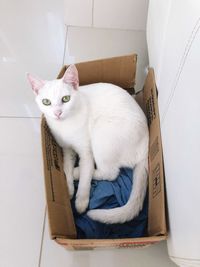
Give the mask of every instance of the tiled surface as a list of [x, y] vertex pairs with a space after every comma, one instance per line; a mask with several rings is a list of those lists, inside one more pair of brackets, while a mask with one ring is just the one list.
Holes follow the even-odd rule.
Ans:
[[65, 31], [63, 9], [63, 0], [41, 1], [9, 1], [2, 0], [0, 3], [0, 129], [0, 167], [1, 171], [0, 180], [0, 211], [1, 215], [0, 224], [0, 267], [11, 267], [15, 266], [26, 267], [37, 267], [39, 263], [39, 258], [41, 247], [45, 202], [45, 196], [43, 175], [41, 154], [40, 119], [32, 119], [29, 117], [39, 117], [40, 114], [34, 102], [34, 96], [26, 80], [26, 72], [30, 72], [35, 73], [46, 79], [51, 79], [56, 76], [62, 64], [64, 51]]
[[129, 267], [135, 266], [140, 267], [176, 267], [169, 259], [167, 253], [166, 242], [162, 242], [158, 244], [148, 247], [144, 249], [111, 249], [87, 251], [68, 251], [59, 245], [49, 238], [48, 228], [48, 224], [45, 225], [45, 231], [42, 256], [41, 267], [58, 267], [98, 267], [122, 267], [120, 266]]
[[44, 217], [44, 209], [45, 205], [44, 192], [44, 187], [41, 156], [40, 150], [39, 119], [6, 119], [0, 118], [1, 131], [0, 132], [0, 168], [1, 172], [0, 179], [0, 212], [1, 216], [0, 223], [0, 267], [11, 267], [15, 266], [26, 267], [36, 267], [38, 264], [42, 233], [42, 224]]
[[84, 27], [91, 26], [99, 28], [106, 28], [138, 30], [146, 30], [146, 21], [148, 5], [148, 0], [108, 0], [110, 1], [104, 0], [65, 0], [65, 22], [67, 25]]
[[[41, 262], [39, 267], [58, 267], [56, 266], [63, 267], [76, 267], [75, 262], [77, 261], [75, 260], [74, 262], [73, 252], [68, 252], [54, 241], [50, 239], [49, 232], [48, 221], [46, 217], [46, 219], [43, 244], [41, 258]], [[84, 262], [84, 258], [81, 262], [82, 263]], [[81, 267], [82, 267], [82, 265], [78, 265]], [[77, 258], [79, 258], [78, 255]]]
[[146, 42], [145, 31], [136, 31], [107, 29], [103, 29], [75, 27], [69, 27], [68, 32], [68, 50], [65, 59], [65, 64], [70, 63], [71, 57], [73, 57], [75, 62], [78, 62], [92, 60], [109, 57], [116, 56], [124, 55], [132, 53], [138, 53], [138, 62], [137, 66], [138, 68], [136, 80], [137, 80], [136, 89], [142, 89], [145, 76], [145, 69], [148, 64], [148, 59]]
[[122, 55], [135, 52], [138, 54], [138, 59], [141, 64], [147, 64], [147, 52], [145, 32], [143, 31], [138, 31], [103, 29], [86, 28], [76, 27], [69, 27], [68, 34], [68, 38], [69, 54], [75, 57], [75, 61], [83, 61], [108, 57]]
[[65, 6], [64, 8], [65, 12], [65, 21], [66, 25], [80, 26], [83, 27], [92, 26], [93, 6], [93, 0], [64, 0]]
[[38, 110], [33, 100], [34, 98], [29, 85], [26, 79], [26, 73], [29, 72], [35, 73], [45, 79], [52, 79], [56, 76], [62, 64], [62, 60], [64, 49], [65, 32], [63, 8], [63, 0], [41, 1], [22, 1], [1, 0], [0, 3], [0, 88], [1, 95], [0, 100], [0, 116], [17, 116], [22, 117], [39, 116]]
[[148, 5], [148, 0], [108, 0], [94, 0], [94, 15], [93, 13], [94, 21], [94, 27], [107, 28], [125, 29], [136, 30], [146, 30], [146, 21]]

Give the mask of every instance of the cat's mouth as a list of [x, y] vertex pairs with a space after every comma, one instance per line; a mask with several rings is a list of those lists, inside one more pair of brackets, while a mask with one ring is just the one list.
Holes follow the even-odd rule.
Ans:
[[55, 116], [56, 121], [57, 120], [61, 120], [63, 118], [60, 116]]
[[58, 111], [54, 112], [54, 113], [56, 120], [60, 120], [61, 119], [62, 111]]

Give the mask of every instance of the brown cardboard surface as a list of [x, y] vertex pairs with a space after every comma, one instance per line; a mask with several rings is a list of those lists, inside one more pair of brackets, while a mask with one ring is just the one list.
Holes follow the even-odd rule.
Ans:
[[54, 238], [60, 236], [67, 236], [70, 238], [76, 238], [76, 231], [73, 218], [67, 186], [64, 172], [63, 167], [62, 149], [59, 147], [51, 134], [47, 124], [44, 118], [42, 118], [41, 130], [42, 134], [42, 139], [43, 159], [44, 167], [45, 183], [48, 215], [51, 237]]
[[[76, 64], [77, 69], [78, 69], [80, 85], [84, 85], [94, 83], [101, 82], [112, 83], [121, 87], [125, 89], [131, 93], [134, 93], [135, 78], [136, 72], [137, 55], [135, 54], [121, 57], [114, 57], [112, 58], [93, 61], [88, 62], [84, 62]], [[64, 66], [57, 77], [60, 78], [63, 76], [67, 66]]]
[[160, 124], [158, 107], [157, 98], [157, 91], [155, 81], [154, 73], [153, 69], [149, 69], [149, 70], [144, 87], [144, 97], [145, 109], [148, 120], [149, 128], [150, 139], [149, 146], [149, 211], [148, 220], [149, 218], [148, 227], [148, 231], [149, 235], [161, 235], [166, 234], [166, 227], [165, 204], [164, 177], [163, 164], [162, 150], [162, 146], [160, 128]]
[[[50, 230], [51, 236], [56, 242], [69, 249], [89, 249], [111, 247], [143, 247], [160, 241], [166, 239], [165, 206], [164, 181], [163, 172], [162, 149], [160, 131], [159, 118], [157, 102], [156, 89], [153, 70], [150, 69], [145, 83], [144, 90], [136, 97], [146, 110], [149, 123], [150, 137], [149, 164], [149, 223], [148, 228], [150, 236], [141, 238], [111, 239], [93, 239], [81, 240], [75, 239], [76, 233], [69, 197], [66, 185], [66, 181], [63, 169], [62, 155], [62, 151], [56, 143], [49, 130], [44, 118], [43, 118], [41, 127], [42, 133], [44, 168], [46, 190], [47, 202]], [[131, 54], [130, 56], [101, 60], [76, 64], [79, 72], [81, 85], [92, 82], [107, 81], [122, 86], [126, 89], [132, 87], [135, 80], [136, 56]], [[66, 68], [65, 66], [61, 71], [58, 77], [61, 78]], [[121, 73], [120, 80], [118, 74]]]
[[83, 240], [77, 239], [73, 239], [56, 238], [56, 242], [61, 245], [67, 249], [74, 250], [83, 250], [88, 249], [93, 250], [91, 249], [110, 248], [129, 248], [127, 247], [136, 248], [143, 248], [148, 246], [159, 242], [166, 239], [166, 236], [157, 236], [153, 237], [149, 237], [135, 238], [113, 239], [87, 239]]

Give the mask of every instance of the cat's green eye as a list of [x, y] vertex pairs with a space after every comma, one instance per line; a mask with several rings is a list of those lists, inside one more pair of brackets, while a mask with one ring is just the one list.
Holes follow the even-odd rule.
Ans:
[[47, 106], [51, 105], [51, 101], [48, 99], [42, 99], [42, 103]]
[[67, 95], [62, 97], [62, 102], [65, 103], [69, 101], [70, 99], [70, 95]]

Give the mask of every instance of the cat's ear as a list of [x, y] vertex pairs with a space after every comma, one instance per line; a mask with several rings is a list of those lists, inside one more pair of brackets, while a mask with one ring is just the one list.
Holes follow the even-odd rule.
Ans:
[[75, 90], [77, 90], [79, 85], [79, 82], [78, 71], [75, 65], [70, 65], [65, 72], [63, 77], [62, 79], [64, 83], [72, 85]]
[[44, 81], [40, 79], [35, 77], [28, 73], [27, 76], [28, 79], [34, 92], [36, 95], [38, 94], [40, 89], [45, 85], [45, 81]]

